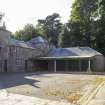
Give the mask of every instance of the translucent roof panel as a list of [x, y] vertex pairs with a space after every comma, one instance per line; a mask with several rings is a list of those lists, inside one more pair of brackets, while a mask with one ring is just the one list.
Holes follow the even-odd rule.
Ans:
[[71, 56], [91, 56], [98, 55], [102, 55], [102, 54], [93, 49], [89, 47], [72, 47], [70, 48], [58, 48], [54, 49], [49, 52], [48, 57], [58, 57]]

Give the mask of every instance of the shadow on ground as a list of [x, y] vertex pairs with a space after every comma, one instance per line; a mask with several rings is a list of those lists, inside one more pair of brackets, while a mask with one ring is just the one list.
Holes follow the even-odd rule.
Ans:
[[[37, 84], [38, 82], [42, 82], [34, 78], [34, 76], [37, 77], [48, 77], [46, 78], [52, 77], [45, 74], [49, 74], [49, 73], [49, 72], [35, 72], [37, 73], [0, 73], [0, 89], [4, 89], [13, 87], [23, 85], [30, 85], [36, 88], [40, 88]], [[80, 75], [82, 74], [85, 75], [83, 74], [88, 75], [101, 75], [99, 74], [104, 75], [105, 73], [94, 73], [80, 72], [57, 72], [56, 74], [60, 74], [58, 73], [63, 74], [71, 74]], [[28, 77], [32, 77], [35, 79], [29, 78], [25, 78]], [[50, 72], [50, 73], [51, 74], [55, 74], [53, 72]]]
[[35, 84], [38, 82], [41, 82], [35, 79], [26, 78], [26, 76], [36, 76], [34, 75], [39, 76], [43, 76], [43, 73], [1, 73], [0, 76], [0, 89], [4, 89], [13, 87], [27, 84], [28, 85], [34, 86], [36, 88], [41, 88]]

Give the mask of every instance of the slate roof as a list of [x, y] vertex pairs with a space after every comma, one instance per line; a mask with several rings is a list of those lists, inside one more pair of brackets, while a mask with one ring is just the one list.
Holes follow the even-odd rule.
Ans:
[[28, 43], [32, 43], [36, 44], [41, 43], [47, 43], [47, 40], [40, 36], [37, 37], [32, 39], [33, 40], [28, 41]]
[[10, 44], [8, 45], [12, 45], [21, 47], [28, 48], [35, 49], [32, 45], [26, 42], [14, 39], [10, 39]]
[[[11, 38], [10, 41], [10, 45], [12, 45], [26, 48], [37, 49], [35, 48], [40, 47], [44, 45], [45, 43], [47, 47], [48, 42], [46, 42], [48, 41], [43, 38], [39, 36], [38, 37], [31, 39], [33, 40], [27, 41], [27, 42], [14, 39]], [[40, 45], [40, 46], [39, 47], [39, 45]]]
[[44, 49], [48, 50], [49, 48], [49, 44], [47, 40], [40, 36], [39, 36], [37, 37], [36, 37], [29, 41], [27, 41], [27, 44], [31, 45], [32, 47], [42, 50], [46, 50]]
[[89, 47], [72, 47], [70, 48], [57, 48], [52, 50], [47, 54], [49, 55], [45, 57], [41, 57], [38, 59], [50, 59], [65, 58], [88, 58], [92, 57], [96, 55], [102, 55], [102, 54], [93, 49]]
[[[102, 55], [102, 54], [93, 49], [89, 47], [71, 47], [69, 48], [55, 48], [49, 51], [47, 55], [48, 56], [43, 57], [39, 57], [39, 59], [49, 59], [64, 58], [87, 58], [92, 57], [96, 55]], [[36, 49], [37, 51], [36, 47], [37, 49], [37, 44], [42, 43], [48, 42], [46, 40], [39, 36], [40, 37], [37, 37], [27, 42], [22, 41], [13, 39], [10, 40], [10, 45], [11, 45], [27, 48]]]

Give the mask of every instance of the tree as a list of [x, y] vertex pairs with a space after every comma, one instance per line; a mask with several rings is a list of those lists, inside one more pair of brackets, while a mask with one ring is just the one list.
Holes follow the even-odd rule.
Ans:
[[96, 27], [97, 25], [96, 30], [97, 30], [96, 37], [96, 46], [98, 47], [96, 47], [98, 51], [99, 51], [105, 55], [105, 0], [99, 0], [98, 7], [99, 5], [97, 15], [98, 16], [97, 19], [97, 23]]
[[84, 41], [84, 38], [87, 44], [87, 46], [90, 46], [91, 48], [92, 43], [91, 45], [92, 40], [91, 38], [93, 34], [92, 29], [93, 31], [92, 27], [93, 28], [94, 19], [94, 15], [97, 9], [97, 0], [75, 0], [75, 4], [74, 2], [72, 9], [73, 8], [71, 15], [71, 20], [69, 20], [73, 23], [79, 23], [80, 25], [79, 24], [81, 34]]
[[14, 38], [18, 40], [24, 40], [23, 35], [24, 35], [24, 31], [22, 30], [18, 30], [20, 31], [16, 31], [13, 35], [13, 39]]
[[[72, 9], [69, 22], [67, 23], [71, 24], [69, 26], [70, 29], [68, 30], [70, 30], [68, 34], [73, 37], [73, 41], [72, 39], [73, 43], [75, 43], [71, 46], [88, 46], [92, 47], [94, 45], [93, 43], [95, 39], [94, 40], [94, 36], [95, 36], [93, 31], [94, 29], [94, 25], [95, 13], [97, 9], [97, 0], [75, 0], [72, 6]], [[69, 38], [66, 35], [66, 33], [64, 33], [64, 37], [65, 37]], [[71, 40], [69, 37], [70, 41], [71, 41]], [[68, 29], [68, 26], [67, 27]], [[68, 41], [69, 43], [69, 40]]]
[[65, 25], [63, 36], [62, 42], [62, 46], [66, 47], [73, 46], [89, 46], [93, 48], [94, 48], [100, 52], [105, 55], [105, 24], [105, 0], [75, 0], [72, 6], [72, 9], [69, 22], [67, 23], [70, 25]]
[[51, 43], [52, 43], [57, 47], [58, 47], [59, 41], [59, 37], [62, 30], [61, 31], [62, 27], [62, 23], [60, 22], [60, 18], [59, 14], [55, 13], [53, 14], [48, 16], [44, 19], [42, 19], [38, 20], [39, 27], [40, 26], [43, 30], [43, 31], [45, 34], [46, 39]]
[[31, 24], [26, 24], [28, 25], [25, 25], [23, 29], [15, 32], [14, 38], [15, 37], [17, 39], [26, 41], [30, 40], [35, 37], [41, 35], [38, 29], [34, 29], [36, 28]]

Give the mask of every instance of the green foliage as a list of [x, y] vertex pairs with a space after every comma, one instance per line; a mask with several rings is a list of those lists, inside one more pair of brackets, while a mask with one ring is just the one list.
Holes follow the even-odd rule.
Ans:
[[105, 26], [105, 0], [75, 0], [72, 6], [72, 9], [69, 22], [67, 23], [70, 25], [66, 25], [64, 29], [65, 29], [63, 35], [63, 39], [62, 39], [63, 41], [62, 46], [66, 47], [73, 46], [89, 46], [96, 49], [102, 53], [105, 54], [105, 30], [104, 32]]
[[99, 51], [105, 55], [105, 17], [105, 0], [74, 0], [74, 2], [72, 6], [72, 9], [69, 21], [63, 25], [60, 21], [60, 15], [56, 13], [49, 15], [44, 19], [40, 19], [39, 18], [38, 23], [35, 27], [31, 24], [27, 24], [22, 30], [16, 31], [14, 36], [11, 37], [15, 37], [17, 39], [26, 41], [31, 39], [35, 37], [40, 35], [46, 38], [49, 42], [54, 44], [57, 47], [61, 45], [63, 47], [82, 46], [89, 46]]
[[75, 46], [75, 42], [74, 44], [75, 40], [74, 36], [71, 31], [71, 26], [70, 28], [71, 24], [69, 23], [68, 23], [64, 25], [64, 33], [61, 35], [63, 36], [62, 39], [62, 45], [61, 43], [62, 47], [68, 47]]
[[46, 36], [45, 36], [48, 40], [51, 44], [52, 42], [57, 48], [58, 46], [59, 40], [58, 42], [60, 34], [62, 30], [60, 29], [62, 29], [62, 25], [60, 21], [60, 17], [59, 14], [55, 13], [53, 14], [48, 16], [44, 19], [38, 20], [38, 25], [42, 28], [44, 33], [45, 33]]
[[24, 40], [23, 37], [24, 31], [22, 30], [18, 30], [20, 31], [16, 31], [14, 35], [14, 39], [15, 38], [19, 40]]
[[[94, 14], [96, 7], [97, 9], [97, 4], [96, 0], [76, 0], [74, 3], [72, 8], [73, 8], [72, 12], [71, 13], [71, 18], [70, 23], [72, 23], [71, 26], [72, 27], [74, 32], [71, 34], [76, 34], [75, 39], [76, 37], [76, 40], [80, 41], [82, 45], [83, 45], [87, 46], [86, 45], [91, 47], [92, 43], [92, 39], [91, 38], [93, 34], [92, 32], [93, 26]], [[72, 32], [72, 29], [71, 30]]]
[[60, 18], [59, 14], [55, 13], [53, 14], [48, 16], [44, 19], [42, 19], [38, 20], [38, 23], [35, 27], [31, 24], [27, 24], [22, 30], [16, 31], [14, 37], [17, 39], [27, 41], [35, 37], [40, 35], [41, 36], [45, 37], [49, 42], [53, 44], [57, 47], [58, 47], [61, 40], [60, 35], [61, 37], [62, 27], [62, 23], [60, 22]]
[[42, 35], [42, 34], [38, 28], [34, 29], [36, 28], [31, 24], [26, 24], [28, 25], [24, 25], [26, 26], [21, 30], [15, 32], [14, 38], [19, 39], [17, 40], [22, 40], [27, 41], [37, 36]]

